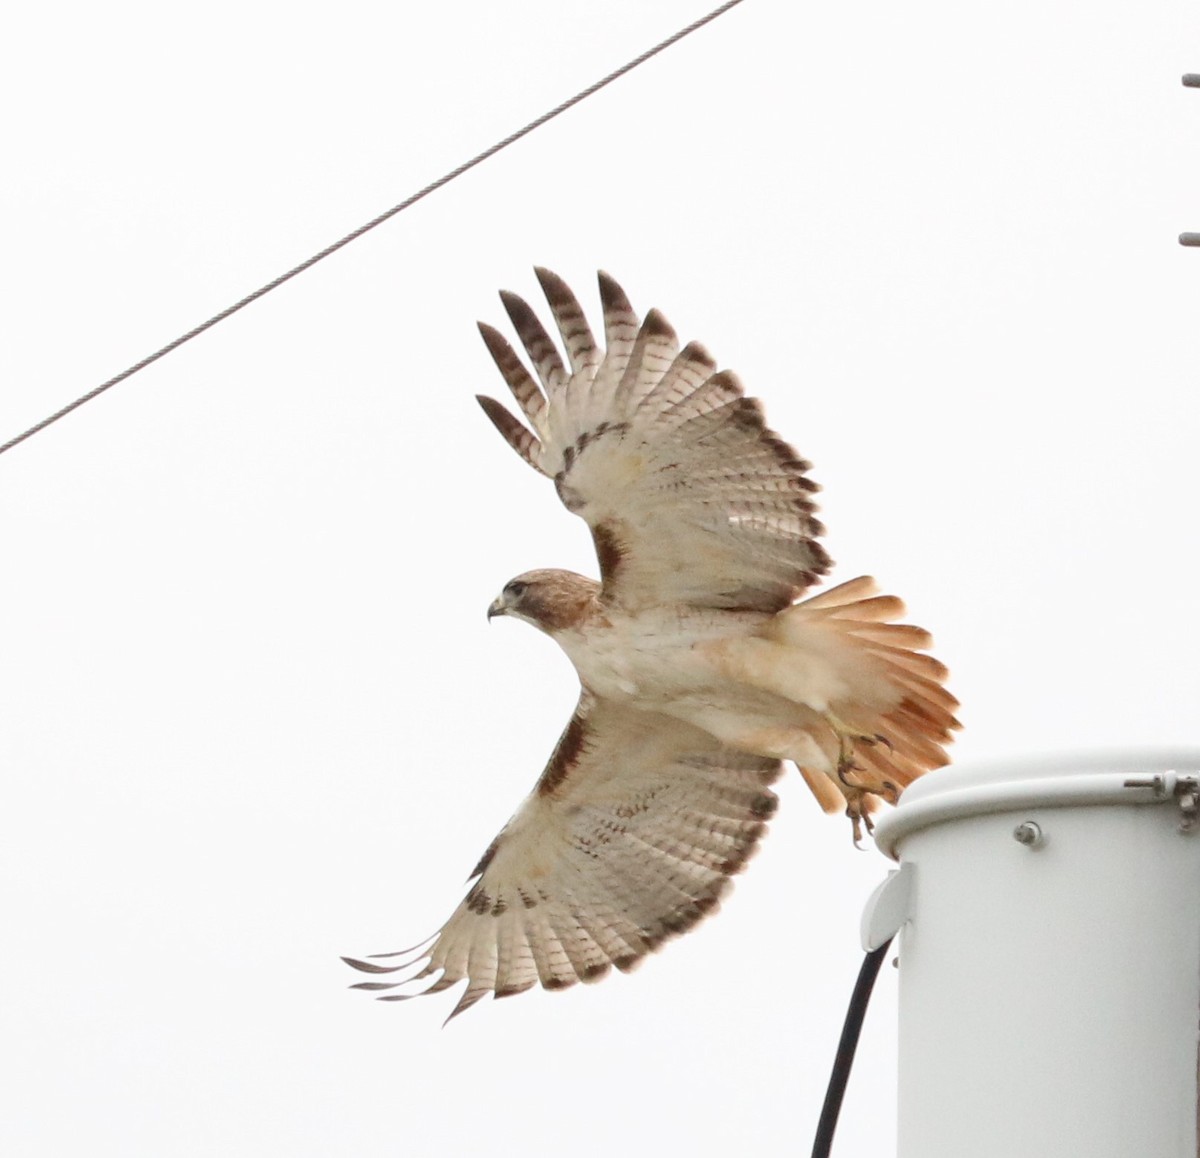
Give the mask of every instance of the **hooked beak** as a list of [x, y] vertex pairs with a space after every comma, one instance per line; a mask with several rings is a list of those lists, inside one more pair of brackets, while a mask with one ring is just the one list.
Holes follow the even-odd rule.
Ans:
[[507, 614], [507, 607], [502, 596], [498, 596], [489, 606], [487, 612], [487, 618], [489, 622], [495, 617]]

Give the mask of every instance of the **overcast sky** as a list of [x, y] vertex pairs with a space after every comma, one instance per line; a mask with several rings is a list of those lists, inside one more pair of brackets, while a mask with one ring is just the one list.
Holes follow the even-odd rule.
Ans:
[[[1199, 255], [1175, 244], [1180, 230], [1200, 228], [1200, 97], [1178, 81], [1200, 65], [1200, 18], [1193, 5], [1132, 0], [812, 4], [748, 0], [712, 26], [164, 361], [1, 458], [0, 867], [0, 1152], [24, 1156], [806, 1153], [859, 955], [858, 915], [890, 862], [852, 848], [846, 821], [821, 815], [794, 774], [770, 838], [720, 915], [625, 978], [478, 1007], [442, 1031], [452, 998], [385, 1006], [356, 991], [338, 956], [401, 948], [436, 928], [460, 898], [466, 873], [538, 775], [577, 695], [568, 661], [521, 623], [485, 624], [485, 607], [510, 576], [536, 565], [595, 571], [586, 529], [495, 435], [472, 395], [503, 390], [473, 324], [503, 321], [497, 288], [536, 295], [535, 262], [566, 276], [595, 317], [595, 269], [612, 271], [641, 311], [655, 305], [763, 398], [771, 424], [814, 462], [837, 580], [872, 572], [933, 632], [963, 704], [960, 760], [1197, 741], [1195, 630]], [[186, 5], [69, 2], [12, 9], [0, 50], [0, 442], [352, 228], [702, 13], [697, 0], [416, 4], [349, 1], [323, 10], [255, 0]], [[895, 971], [884, 970], [845, 1108], [838, 1154], [883, 1156], [894, 1150]]]

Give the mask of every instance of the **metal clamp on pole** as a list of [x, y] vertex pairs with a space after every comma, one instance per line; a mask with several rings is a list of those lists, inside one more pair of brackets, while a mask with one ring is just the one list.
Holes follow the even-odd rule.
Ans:
[[1179, 832], [1186, 833], [1195, 830], [1200, 809], [1200, 778], [1196, 775], [1179, 775], [1173, 771], [1148, 777], [1125, 779], [1123, 786], [1129, 789], [1151, 789], [1156, 798], [1163, 800], [1173, 797], [1179, 806], [1182, 815], [1179, 827]]

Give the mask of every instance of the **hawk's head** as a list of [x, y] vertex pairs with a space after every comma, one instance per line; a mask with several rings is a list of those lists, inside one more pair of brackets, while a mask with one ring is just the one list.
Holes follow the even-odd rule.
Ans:
[[568, 571], [551, 569], [526, 572], [509, 581], [487, 610], [488, 620], [500, 614], [522, 619], [549, 634], [576, 626], [584, 619], [593, 604], [599, 588], [596, 581]]

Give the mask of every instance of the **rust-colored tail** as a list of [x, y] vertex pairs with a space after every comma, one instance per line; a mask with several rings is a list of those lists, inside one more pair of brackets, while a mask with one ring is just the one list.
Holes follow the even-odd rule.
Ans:
[[[906, 612], [901, 599], [879, 594], [874, 579], [862, 576], [830, 589], [781, 612], [771, 623], [770, 638], [805, 652], [807, 661], [828, 664], [831, 693], [826, 714], [827, 728], [815, 730], [813, 737], [835, 767], [842, 744], [852, 744], [853, 770], [846, 776], [851, 786], [891, 800], [917, 777], [950, 761], [944, 747], [960, 726], [953, 713], [959, 703], [944, 686], [948, 669], [926, 651], [933, 643], [928, 631], [894, 621]], [[823, 770], [801, 766], [803, 776], [825, 811], [841, 810], [847, 804], [845, 786]]]

